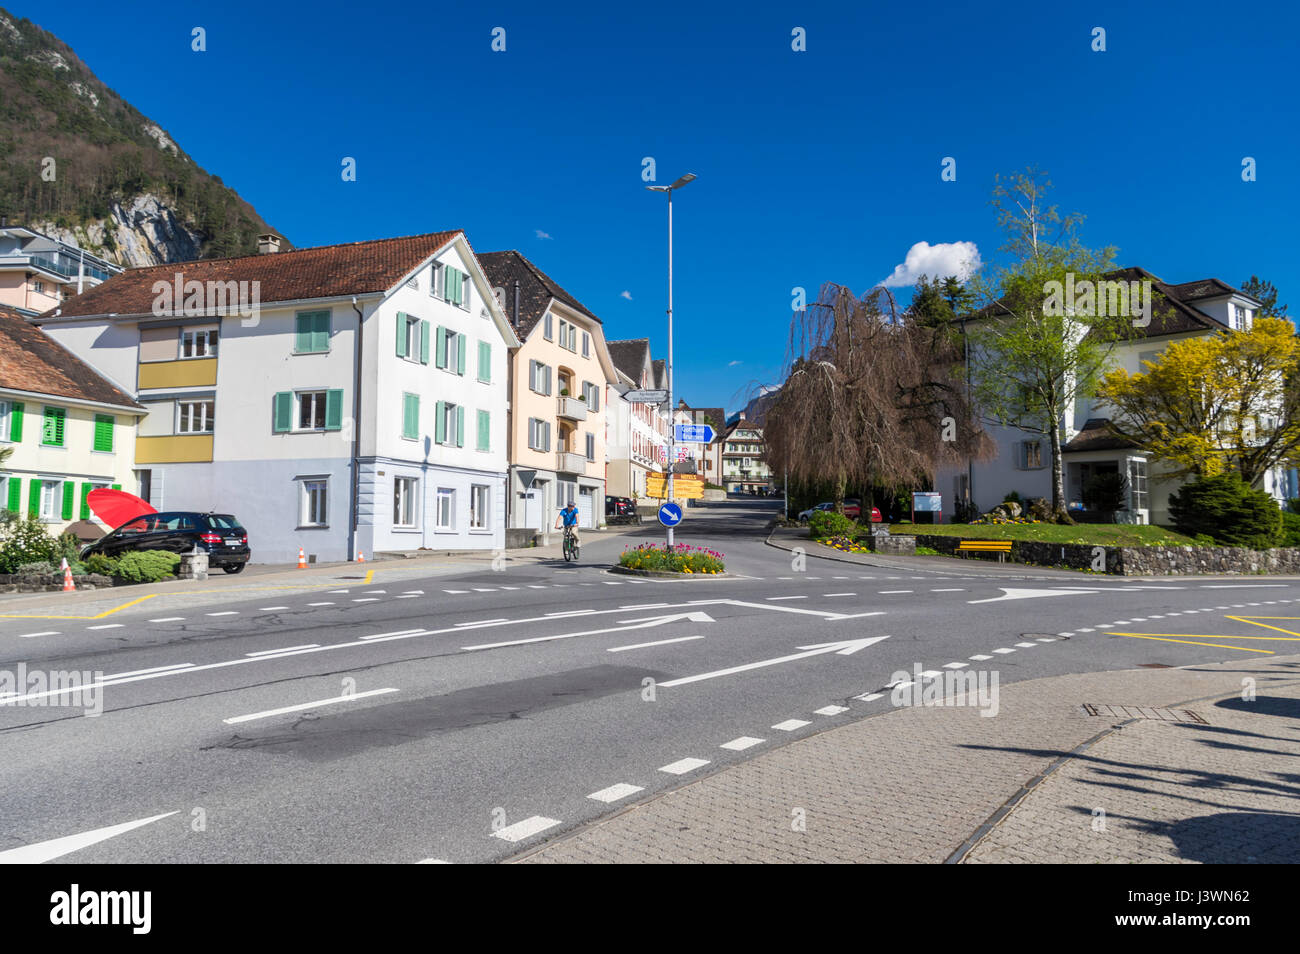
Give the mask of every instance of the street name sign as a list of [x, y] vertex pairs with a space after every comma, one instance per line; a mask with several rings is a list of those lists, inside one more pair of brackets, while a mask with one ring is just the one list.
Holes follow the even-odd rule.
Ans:
[[623, 397], [631, 403], [648, 404], [658, 404], [666, 402], [668, 395], [666, 389], [638, 389], [626, 391]]
[[675, 429], [675, 437], [677, 442], [711, 444], [715, 438], [716, 433], [711, 425], [705, 424], [676, 424]]

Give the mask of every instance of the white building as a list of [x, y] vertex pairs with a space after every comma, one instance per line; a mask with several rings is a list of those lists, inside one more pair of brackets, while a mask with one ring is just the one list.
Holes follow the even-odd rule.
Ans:
[[255, 562], [290, 562], [301, 547], [310, 558], [333, 562], [387, 551], [483, 549], [504, 547], [508, 350], [518, 343], [462, 233], [458, 231], [281, 252], [275, 236], [263, 236], [261, 255], [134, 269], [74, 299], [39, 319], [49, 334], [138, 400], [150, 412], [135, 444], [141, 494], [159, 509], [233, 512], [247, 528]]
[[670, 423], [667, 405], [633, 404], [621, 396], [630, 390], [665, 389], [667, 384], [663, 360], [652, 360], [648, 338], [608, 341], [609, 352], [617, 373], [615, 389], [621, 397], [611, 402], [612, 412], [609, 417], [607, 486], [609, 495], [637, 498], [647, 504], [652, 503], [646, 492], [646, 476], [652, 473], [666, 473], [665, 463]]

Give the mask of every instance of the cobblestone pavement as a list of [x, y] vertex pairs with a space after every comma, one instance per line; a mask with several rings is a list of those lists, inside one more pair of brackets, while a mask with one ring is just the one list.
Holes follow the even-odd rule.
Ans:
[[[544, 844], [515, 860], [530, 862], [804, 862], [1191, 861], [1300, 860], [1297, 767], [1288, 757], [1300, 754], [1300, 655], [1172, 669], [1148, 669], [1051, 677], [1001, 687], [997, 716], [985, 717], [974, 707], [905, 707], [813, 736], [733, 766]], [[1137, 721], [1112, 732], [1119, 719], [1088, 715], [1082, 703], [1167, 707], [1207, 698], [1188, 706], [1208, 720], [1208, 726]], [[1257, 701], [1241, 702], [1243, 679], [1255, 679]], [[1106, 811], [1106, 832], [1093, 832], [1095, 806]], [[1073, 749], [1095, 742], [1071, 758]]]

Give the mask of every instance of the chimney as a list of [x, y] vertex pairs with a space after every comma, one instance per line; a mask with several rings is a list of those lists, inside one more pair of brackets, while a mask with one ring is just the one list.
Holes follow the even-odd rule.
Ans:
[[272, 254], [280, 251], [282, 241], [281, 237], [273, 233], [266, 233], [258, 236], [258, 254]]

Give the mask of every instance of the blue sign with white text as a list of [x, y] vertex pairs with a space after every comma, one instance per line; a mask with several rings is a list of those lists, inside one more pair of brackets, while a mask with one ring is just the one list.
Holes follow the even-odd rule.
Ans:
[[680, 523], [683, 517], [683, 513], [681, 508], [678, 504], [669, 502], [662, 505], [658, 511], [658, 519], [661, 524], [666, 527], [673, 527]]
[[676, 424], [675, 429], [675, 438], [677, 442], [692, 443], [711, 443], [716, 435], [712, 426], [705, 424]]

